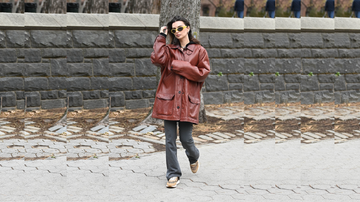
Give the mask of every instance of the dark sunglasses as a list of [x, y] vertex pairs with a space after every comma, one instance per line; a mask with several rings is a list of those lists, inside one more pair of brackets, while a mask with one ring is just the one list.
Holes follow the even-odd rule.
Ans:
[[177, 28], [171, 29], [171, 33], [174, 33], [172, 34], [176, 33], [176, 31], [180, 32], [188, 26], [182, 26]]

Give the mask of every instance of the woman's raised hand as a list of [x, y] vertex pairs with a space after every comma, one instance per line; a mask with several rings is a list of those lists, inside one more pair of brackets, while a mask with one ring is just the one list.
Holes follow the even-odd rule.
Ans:
[[160, 28], [160, 33], [164, 33], [166, 36], [168, 32], [167, 27], [168, 26], [164, 26]]

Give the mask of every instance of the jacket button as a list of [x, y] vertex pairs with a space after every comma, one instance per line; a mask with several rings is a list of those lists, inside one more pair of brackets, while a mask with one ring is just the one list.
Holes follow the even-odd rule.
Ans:
[[177, 110], [178, 109], [181, 107], [177, 106]]
[[183, 79], [183, 76], [180, 76], [181, 79]]
[[180, 94], [181, 94], [181, 91], [177, 92]]

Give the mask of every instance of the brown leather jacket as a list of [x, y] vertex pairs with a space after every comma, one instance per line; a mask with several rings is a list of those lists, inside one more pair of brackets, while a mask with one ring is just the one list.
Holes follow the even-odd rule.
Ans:
[[159, 34], [155, 40], [153, 47], [154, 50], [151, 55], [152, 63], [161, 68], [161, 76], [157, 90], [153, 110], [152, 117], [165, 120], [171, 120], [198, 124], [198, 118], [200, 106], [200, 92], [206, 78], [210, 71], [210, 65], [208, 55], [205, 49], [201, 45], [190, 42], [183, 50], [177, 45], [166, 45], [166, 36]]

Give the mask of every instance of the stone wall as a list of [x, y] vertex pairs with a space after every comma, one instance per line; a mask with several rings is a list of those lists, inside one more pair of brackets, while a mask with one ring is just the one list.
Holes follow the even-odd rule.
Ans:
[[[45, 109], [65, 107], [90, 109], [107, 107], [111, 104], [112, 108], [139, 108], [152, 106], [157, 86], [156, 77], [157, 68], [151, 64], [150, 56], [154, 40], [158, 33], [158, 15], [120, 14], [68, 14], [64, 15], [48, 14], [0, 14], [0, 91], [3, 109], [22, 108], [41, 108]], [[300, 102], [306, 104], [322, 102], [360, 102], [360, 20], [340, 18], [333, 19], [319, 18], [304, 18], [300, 19], [286, 18], [269, 19], [265, 18], [223, 18], [201, 17], [200, 41], [207, 50], [209, 55], [212, 69], [203, 88], [204, 100], [206, 104], [219, 104], [229, 102], [244, 102], [248, 104], [266, 102]]]

